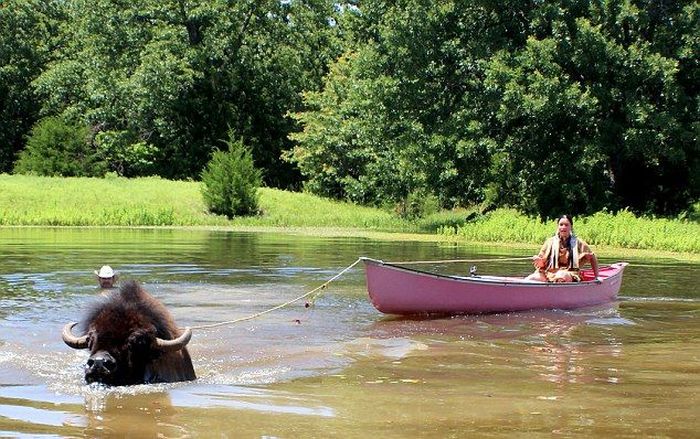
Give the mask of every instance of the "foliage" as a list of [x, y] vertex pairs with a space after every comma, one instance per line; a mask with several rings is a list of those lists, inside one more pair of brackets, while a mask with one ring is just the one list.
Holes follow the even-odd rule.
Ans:
[[424, 218], [437, 213], [440, 209], [439, 201], [436, 196], [433, 195], [420, 190], [409, 193], [404, 201], [400, 202], [396, 205], [395, 210], [399, 217], [414, 220], [420, 218]]
[[[700, 223], [683, 220], [677, 220], [637, 217], [626, 209], [615, 214], [601, 211], [589, 216], [574, 218], [574, 227], [576, 234], [591, 245], [602, 245], [623, 248], [669, 250], [679, 252], [700, 253]], [[457, 226], [444, 226], [438, 232], [447, 236], [458, 236], [469, 241], [526, 242], [535, 245], [541, 244], [548, 237], [556, 232], [556, 220], [546, 221], [524, 215], [512, 209], [498, 209], [473, 221]]]
[[21, 174], [32, 174], [48, 176], [96, 176], [103, 175], [106, 169], [106, 164], [103, 159], [93, 148], [90, 141], [90, 132], [88, 127], [55, 117], [49, 117], [41, 120], [33, 127], [25, 149], [21, 153], [16, 163], [14, 171]]
[[[501, 173], [497, 203], [518, 206], [526, 212], [549, 216], [561, 211], [588, 212], [600, 210], [604, 206], [615, 210], [627, 206], [639, 212], [675, 213], [686, 207], [688, 199], [698, 195], [690, 186], [690, 175], [686, 170], [697, 173], [697, 141], [692, 140], [694, 127], [686, 119], [698, 109], [689, 111], [688, 102], [681, 92], [677, 55], [667, 46], [663, 52], [654, 50], [648, 37], [651, 25], [658, 25], [660, 31], [669, 23], [653, 23], [651, 6], [640, 8], [630, 2], [608, 2], [598, 8], [594, 3], [582, 17], [561, 6], [552, 9], [551, 34], [544, 38], [530, 37], [525, 47], [512, 53], [500, 54], [489, 61], [485, 86], [500, 103], [490, 124], [493, 138], [502, 153], [495, 165], [506, 162], [516, 164], [508, 173]], [[670, 20], [674, 10], [668, 10], [664, 12]]]
[[97, 149], [106, 162], [110, 164], [110, 169], [115, 170], [118, 175], [127, 176], [149, 175], [155, 167], [155, 156], [157, 152], [157, 148], [150, 144], [135, 137], [133, 133], [127, 130], [117, 131], [108, 130], [97, 133], [94, 140]]
[[44, 114], [65, 114], [83, 119], [98, 134], [106, 132], [113, 171], [126, 175], [144, 175], [152, 172], [171, 178], [190, 178], [198, 176], [220, 138], [224, 137], [229, 126], [235, 129], [253, 149], [258, 165], [266, 169], [265, 178], [268, 183], [280, 186], [295, 186], [298, 182], [298, 172], [278, 158], [282, 150], [289, 147], [287, 136], [293, 124], [284, 114], [300, 105], [300, 91], [317, 88], [328, 62], [334, 55], [336, 29], [328, 23], [334, 12], [331, 1], [319, 0], [281, 2], [273, 0], [236, 2], [221, 0], [194, 2], [142, 0], [137, 2], [116, 2], [105, 0], [70, 0], [65, 3], [68, 16], [64, 30], [72, 38], [55, 52], [57, 59], [33, 83], [42, 99]]
[[700, 201], [694, 204], [688, 211], [681, 214], [681, 219], [687, 219], [691, 221], [693, 221], [697, 223], [700, 223]]
[[385, 230], [410, 230], [410, 224], [385, 211], [321, 198], [311, 195], [267, 188], [260, 188], [260, 215], [234, 218], [230, 220], [223, 216], [209, 214], [201, 195], [202, 183], [190, 181], [172, 181], [156, 177], [128, 178], [113, 176], [106, 178], [66, 178], [0, 174], [0, 226], [30, 225], [35, 226], [190, 226], [267, 227], [316, 227]]
[[591, 213], [606, 208], [614, 211], [627, 207], [637, 213], [677, 214], [700, 196], [700, 163], [698, 145], [698, 48], [700, 29], [700, 7], [697, 2], [604, 1], [502, 2], [480, 0], [466, 4], [449, 1], [404, 0], [395, 2], [363, 1], [357, 13], [347, 15], [351, 49], [332, 66], [321, 91], [305, 94], [306, 110], [293, 114], [303, 129], [291, 137], [298, 143], [286, 157], [296, 163], [307, 180], [307, 188], [315, 193], [364, 203], [400, 202], [416, 190], [435, 194], [443, 206], [467, 205], [485, 202], [493, 206], [509, 206], [544, 218], [560, 212]]
[[345, 2], [325, 0], [206, 1], [6, 0], [0, 8], [0, 171], [10, 171], [38, 119], [56, 117], [90, 127], [91, 152], [100, 156], [107, 171], [123, 176], [159, 175], [166, 178], [197, 178], [229, 128], [235, 131], [249, 147], [267, 185], [295, 189], [303, 186], [314, 194], [375, 206], [396, 206], [403, 216], [422, 215], [415, 201], [424, 197], [446, 208], [484, 204], [490, 207], [509, 207], [544, 218], [560, 212], [588, 214], [604, 209], [673, 217], [688, 211], [700, 197], [700, 112], [699, 87], [700, 5], [697, 1], [602, 0], [502, 1], [369, 0]]
[[51, 60], [53, 52], [60, 43], [58, 39], [58, 27], [62, 17], [62, 2], [41, 0], [3, 0], [0, 9], [0, 172], [6, 172], [12, 169], [17, 153], [24, 148], [24, 138], [37, 120], [41, 103], [33, 93], [30, 84], [41, 72]]
[[[386, 109], [382, 101], [389, 100], [396, 82], [388, 78], [376, 76], [378, 72], [364, 69], [366, 65], [374, 63], [373, 58], [379, 56], [376, 52], [366, 51], [361, 54], [347, 53], [332, 67], [324, 93], [308, 92], [304, 97], [307, 105], [317, 108], [315, 112], [296, 113], [292, 116], [306, 126], [304, 131], [291, 136], [301, 144], [285, 157], [297, 163], [307, 179], [305, 187], [314, 193], [337, 198], [344, 198], [356, 202], [377, 204], [385, 200], [397, 200], [407, 195], [408, 189], [420, 175], [409, 158], [392, 157], [394, 143], [405, 143], [408, 138], [418, 134], [419, 127], [397, 120], [389, 120], [390, 112], [376, 109]], [[388, 136], [394, 139], [393, 143], [386, 142]]]
[[209, 211], [232, 218], [236, 216], [256, 214], [258, 209], [258, 189], [261, 183], [261, 172], [255, 168], [250, 150], [243, 144], [242, 140], [233, 141], [233, 132], [229, 132], [228, 151], [218, 151], [214, 152], [211, 159], [202, 173], [202, 194], [206, 205]]
[[408, 2], [406, 9], [391, 8], [379, 14], [388, 20], [375, 29], [377, 40], [358, 45], [336, 61], [325, 80], [323, 91], [304, 94], [307, 111], [292, 114], [304, 128], [290, 137], [298, 143], [286, 158], [296, 163], [306, 178], [306, 187], [315, 193], [376, 205], [391, 203], [405, 203], [409, 194], [419, 191], [437, 196], [443, 206], [464, 203], [479, 197], [479, 189], [486, 175], [480, 171], [486, 158], [486, 143], [463, 136], [473, 127], [465, 126], [450, 109], [459, 103], [471, 78], [470, 63], [460, 66], [460, 58], [464, 53], [463, 45], [470, 38], [460, 26], [462, 14], [451, 2], [445, 7], [429, 2]]
[[550, 214], [580, 205], [578, 210], [601, 208], [606, 193], [589, 194], [590, 183], [604, 180], [602, 160], [585, 147], [591, 144], [592, 129], [596, 100], [576, 82], [571, 80], [554, 61], [556, 54], [556, 43], [553, 39], [539, 40], [529, 38], [524, 49], [514, 56], [500, 51], [489, 63], [484, 84], [487, 91], [503, 97], [491, 123], [500, 129], [494, 130], [494, 155], [491, 162], [493, 179], [491, 183], [498, 188], [496, 199], [490, 201], [497, 205], [505, 204], [519, 207], [527, 212]]

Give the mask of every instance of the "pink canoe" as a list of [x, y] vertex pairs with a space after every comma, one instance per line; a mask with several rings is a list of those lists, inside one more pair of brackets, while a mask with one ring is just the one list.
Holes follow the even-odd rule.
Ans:
[[571, 309], [614, 301], [621, 286], [623, 272], [627, 263], [621, 262], [599, 268], [599, 281], [593, 280], [592, 270], [581, 270], [582, 281], [573, 283], [548, 283], [524, 280], [523, 278], [476, 275], [472, 276], [449, 276], [421, 271], [363, 257], [369, 296], [374, 307], [383, 313], [404, 315], [434, 313], [444, 314], [504, 312], [537, 309]]

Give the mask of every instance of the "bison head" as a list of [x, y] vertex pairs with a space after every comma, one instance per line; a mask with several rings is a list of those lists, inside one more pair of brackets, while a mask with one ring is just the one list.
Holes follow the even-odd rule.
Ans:
[[131, 281], [124, 284], [121, 289], [93, 307], [83, 323], [84, 333], [77, 336], [72, 332], [77, 323], [73, 322], [66, 324], [63, 329], [62, 338], [67, 345], [76, 349], [90, 349], [90, 356], [85, 366], [85, 379], [87, 383], [97, 382], [109, 385], [122, 385], [189, 380], [195, 379], [194, 370], [186, 346], [192, 335], [189, 327], [180, 333], [170, 315], [162, 304], [147, 293], [135, 282]]

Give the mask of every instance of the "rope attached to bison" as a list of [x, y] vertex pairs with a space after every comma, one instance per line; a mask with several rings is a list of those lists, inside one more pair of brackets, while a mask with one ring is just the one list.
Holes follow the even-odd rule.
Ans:
[[[240, 322], [254, 319], [263, 315], [282, 308], [300, 300], [308, 297], [323, 290], [332, 282], [351, 269], [361, 261], [359, 257], [357, 260], [324, 283], [318, 287], [304, 294], [279, 305], [251, 315], [232, 320], [210, 324], [191, 326], [190, 329], [206, 329], [233, 324]], [[309, 305], [307, 302], [307, 308]]]
[[[198, 325], [189, 327], [191, 329], [209, 329], [221, 326], [225, 326], [253, 319], [282, 308], [313, 295], [315, 296], [305, 304], [308, 308], [318, 294], [331, 283], [348, 271], [355, 267], [358, 263], [362, 261], [362, 257], [358, 259], [321, 285], [314, 289], [288, 301], [263, 311], [243, 317], [231, 320], [209, 324]], [[503, 258], [481, 259], [465, 259], [443, 260], [387, 262], [388, 264], [399, 265], [422, 264], [455, 263], [499, 262], [502, 261], [531, 260], [530, 256], [525, 257]]]

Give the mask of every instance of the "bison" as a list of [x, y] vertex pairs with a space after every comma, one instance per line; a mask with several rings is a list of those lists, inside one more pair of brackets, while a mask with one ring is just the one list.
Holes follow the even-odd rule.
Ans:
[[[191, 329], [186, 328], [181, 334], [165, 306], [149, 294], [135, 281], [126, 281], [118, 291], [114, 291], [93, 306], [81, 324], [73, 322], [65, 325], [62, 336], [65, 343], [74, 349], [90, 349], [90, 356], [85, 366], [85, 382], [90, 383], [96, 382], [108, 385], [126, 385], [183, 381], [196, 379], [191, 359], [186, 347], [191, 337]], [[74, 336], [73, 329], [77, 324], [82, 330], [82, 335]]]

